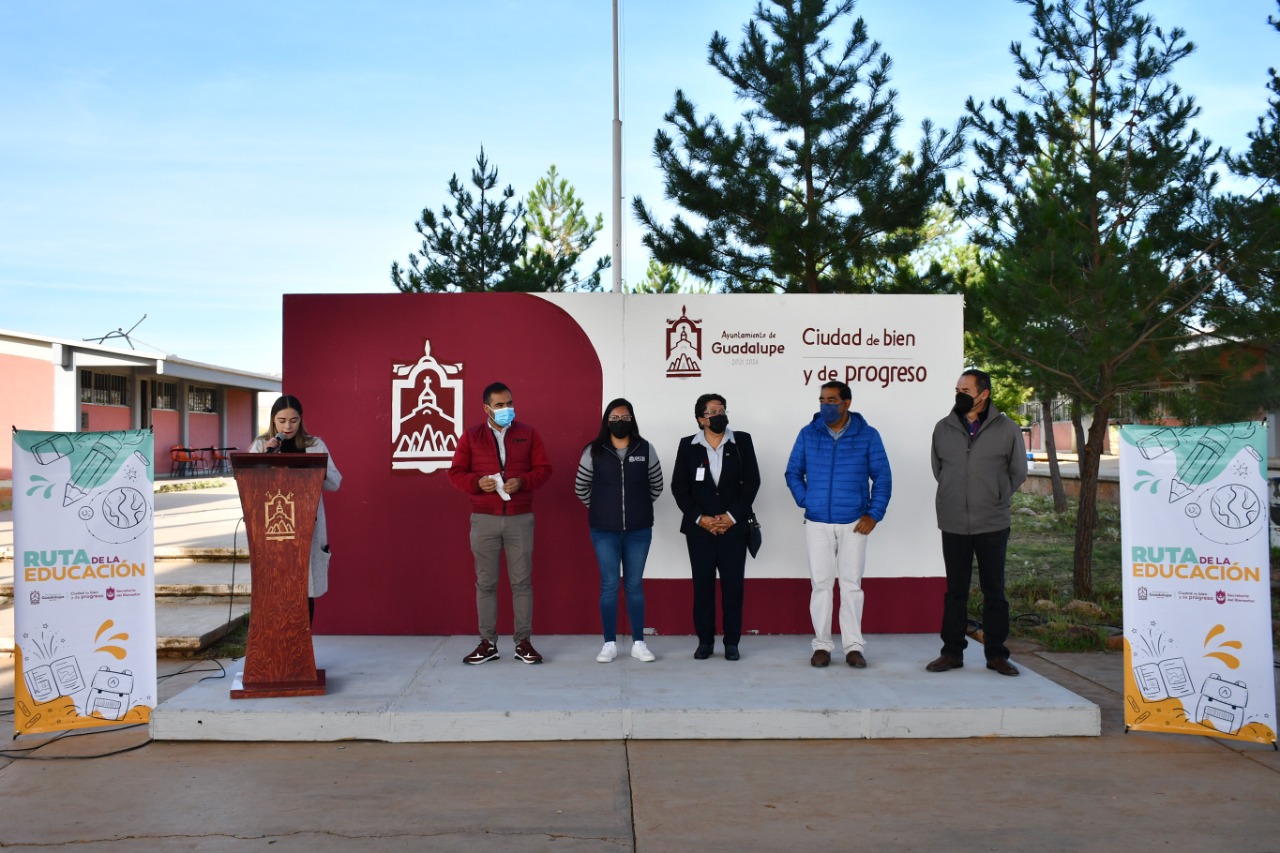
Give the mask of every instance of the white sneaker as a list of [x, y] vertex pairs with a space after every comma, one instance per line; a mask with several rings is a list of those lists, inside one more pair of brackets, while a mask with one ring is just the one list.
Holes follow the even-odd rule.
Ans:
[[656, 659], [655, 655], [650, 651], [644, 641], [634, 641], [631, 651], [631, 656], [643, 662], [651, 662]]
[[616, 642], [605, 642], [600, 652], [596, 657], [596, 661], [602, 663], [607, 663], [613, 661], [617, 656], [617, 647]]

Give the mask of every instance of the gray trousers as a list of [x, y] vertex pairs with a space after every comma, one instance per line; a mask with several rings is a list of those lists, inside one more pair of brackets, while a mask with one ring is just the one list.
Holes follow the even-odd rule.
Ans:
[[530, 513], [504, 516], [475, 513], [470, 516], [470, 542], [475, 562], [477, 611], [480, 637], [496, 643], [498, 607], [496, 593], [500, 569], [500, 554], [505, 551], [514, 612], [514, 639], [516, 643], [531, 637], [532, 609], [531, 560], [534, 542], [534, 515]]

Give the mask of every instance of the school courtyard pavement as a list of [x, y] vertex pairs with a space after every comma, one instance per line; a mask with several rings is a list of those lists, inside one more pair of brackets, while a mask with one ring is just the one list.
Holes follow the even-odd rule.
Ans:
[[[1099, 737], [872, 740], [643, 740], [437, 743], [331, 742], [324, 743], [151, 741], [147, 728], [4, 739], [0, 755], [0, 850], [401, 851], [437, 850], [814, 851], [1147, 850], [1280, 851], [1280, 754], [1269, 746], [1167, 734], [1123, 733], [1121, 655], [1049, 653], [1018, 645], [1014, 657], [1027, 668], [1099, 706], [1102, 720]], [[157, 547], [220, 547], [228, 507], [215, 500], [190, 501], [199, 492], [157, 496]], [[235, 666], [231, 661], [160, 659], [162, 704], [205, 678]], [[13, 660], [0, 654], [0, 724], [12, 720]], [[0, 540], [11, 530], [11, 515], [0, 512]], [[937, 675], [939, 691], [946, 691], [949, 673]], [[873, 671], [838, 672], [830, 674], [857, 678]]]

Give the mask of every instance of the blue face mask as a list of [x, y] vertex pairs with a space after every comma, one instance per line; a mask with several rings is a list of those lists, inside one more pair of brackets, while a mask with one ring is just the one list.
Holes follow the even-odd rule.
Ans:
[[820, 413], [823, 421], [829, 425], [833, 425], [841, 419], [840, 404], [834, 403], [820, 403]]
[[515, 411], [513, 407], [506, 407], [501, 409], [492, 410], [494, 422], [500, 427], [504, 428], [510, 425], [515, 420]]

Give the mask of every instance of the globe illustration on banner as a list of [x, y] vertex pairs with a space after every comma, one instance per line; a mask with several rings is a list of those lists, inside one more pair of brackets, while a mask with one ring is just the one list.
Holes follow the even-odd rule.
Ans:
[[118, 487], [111, 490], [104, 498], [102, 506], [102, 514], [112, 526], [124, 530], [136, 527], [147, 518], [147, 504], [142, 494], [134, 488]]
[[1210, 500], [1210, 510], [1216, 521], [1226, 528], [1239, 530], [1251, 526], [1258, 518], [1261, 512], [1261, 501], [1253, 491], [1241, 485], [1231, 484], [1217, 488]]

